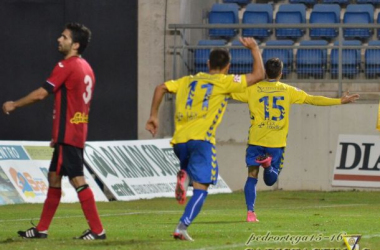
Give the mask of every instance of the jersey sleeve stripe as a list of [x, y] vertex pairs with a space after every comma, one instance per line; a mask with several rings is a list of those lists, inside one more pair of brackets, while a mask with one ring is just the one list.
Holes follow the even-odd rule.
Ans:
[[52, 83], [48, 81], [46, 81], [43, 85], [42, 87], [47, 91], [50, 93], [53, 93], [55, 85]]
[[61, 94], [61, 101], [59, 115], [59, 130], [58, 137], [57, 141], [60, 143], [65, 143], [66, 129], [66, 117], [68, 108], [67, 97], [67, 90], [65, 85], [63, 85], [63, 86], [61, 89], [62, 93]]

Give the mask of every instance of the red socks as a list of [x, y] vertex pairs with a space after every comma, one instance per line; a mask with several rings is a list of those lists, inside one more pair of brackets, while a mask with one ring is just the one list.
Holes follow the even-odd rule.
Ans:
[[[79, 199], [85, 216], [92, 232], [98, 234], [102, 233], [103, 229], [97, 210], [93, 193], [87, 184], [77, 189]], [[61, 188], [57, 188], [49, 187], [46, 200], [45, 200], [39, 224], [36, 227], [38, 231], [44, 231], [48, 229], [56, 211], [60, 202], [61, 196]]]
[[60, 202], [61, 196], [61, 188], [59, 188], [49, 187], [46, 200], [45, 200], [43, 208], [41, 215], [40, 221], [36, 228], [37, 228], [38, 231], [43, 231], [48, 230], [48, 229]]
[[91, 231], [97, 234], [98, 234], [102, 233], [103, 229], [97, 210], [93, 193], [90, 188], [86, 185], [81, 187], [77, 188], [78, 195], [82, 208], [84, 214], [90, 227]]

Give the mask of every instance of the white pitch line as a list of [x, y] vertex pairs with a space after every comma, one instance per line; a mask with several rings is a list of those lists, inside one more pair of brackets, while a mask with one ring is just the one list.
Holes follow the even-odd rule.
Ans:
[[[328, 208], [343, 207], [362, 206], [366, 206], [370, 204], [342, 204], [340, 205], [334, 205], [316, 206], [311, 206], [297, 207], [297, 209], [315, 209]], [[203, 213], [213, 213], [219, 211], [224, 211], [222, 209], [220, 210], [207, 210], [201, 212]], [[294, 210], [294, 207], [281, 207], [280, 209], [287, 210], [289, 209]], [[272, 208], [272, 207], [267, 207], [263, 207], [258, 208], [262, 210], [267, 210]], [[223, 213], [220, 215], [228, 215], [232, 214], [233, 215], [232, 213]], [[240, 209], [242, 212], [243, 213], [245, 214], [245, 210]], [[278, 210], [279, 208], [277, 207], [275, 208], [272, 209], [274, 209]]]
[[[125, 216], [141, 214], [155, 214], [174, 213], [182, 213], [182, 211], [176, 211], [172, 210], [174, 211], [159, 211], [141, 212], [131, 212], [127, 213], [109, 214], [100, 214], [100, 217], [106, 217], [121, 216]], [[77, 218], [81, 218], [85, 216], [81, 215], [75, 215], [73, 216], [58, 216], [54, 217], [54, 219], [58, 219]], [[30, 219], [14, 219], [4, 220], [0, 220], [0, 222], [6, 222], [25, 221], [29, 221], [32, 219], [28, 218]]]
[[[371, 204], [338, 204], [336, 205], [320, 205], [312, 206], [314, 205], [307, 206], [297, 207], [297, 209], [309, 209], [322, 208], [326, 208], [343, 207], [360, 206], [366, 206]], [[287, 210], [289, 209], [294, 210], [294, 207], [280, 207], [282, 208], [276, 207], [271, 207], [263, 206], [258, 208], [263, 210], [270, 209], [276, 209], [276, 210], [280, 209]], [[219, 210], [205, 210], [205, 212], [211, 212], [218, 211], [222, 211], [223, 209]]]
[[[331, 205], [315, 206], [311, 206], [297, 207], [297, 209], [301, 209], [316, 208], [326, 208], [339, 207], [343, 207], [360, 206], [365, 206], [370, 204], [340, 204], [338, 205]], [[294, 207], [289, 207], [287, 208], [280, 208], [283, 209], [294, 209]], [[279, 207], [275, 208], [278, 209], [278, 208]]]
[[380, 237], [380, 234], [376, 234], [372, 235], [363, 235], [362, 238], [370, 239], [371, 238], [376, 238]]
[[[180, 210], [168, 210], [164, 211], [157, 211], [135, 212], [124, 213], [112, 214], [100, 214], [100, 217], [104, 217], [123, 216], [127, 216], [139, 214], [156, 214], [171, 213], [175, 214], [177, 213], [179, 214], [184, 213]], [[334, 205], [318, 206], [314, 206], [296, 207], [299, 209], [325, 208], [338, 207], [362, 206], [369, 205], [367, 204], [342, 204], [340, 205]], [[81, 218], [84, 216], [82, 215], [76, 215], [72, 216], [61, 216], [53, 217], [56, 219], [79, 218]], [[25, 221], [29, 221], [32, 219], [28, 218], [30, 219], [15, 219], [5, 220], [7, 219], [0, 220], [0, 222], [8, 222]], [[205, 213], [211, 213], [223, 211], [224, 210], [206, 210], [202, 212]], [[283, 209], [294, 209], [294, 207], [286, 207], [284, 208], [280, 208]], [[226, 215], [232, 214], [230, 213], [223, 213]], [[267, 209], [269, 208], [262, 207], [262, 209]]]

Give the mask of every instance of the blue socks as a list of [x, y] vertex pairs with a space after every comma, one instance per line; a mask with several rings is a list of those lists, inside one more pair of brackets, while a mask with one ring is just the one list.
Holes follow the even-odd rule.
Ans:
[[256, 196], [256, 185], [258, 180], [257, 179], [252, 177], [248, 177], [244, 188], [245, 197], [248, 211], [254, 211], [254, 207]]
[[267, 186], [271, 186], [275, 184], [278, 178], [278, 169], [277, 169], [272, 166], [267, 168], [264, 171], [264, 181]]
[[208, 192], [204, 190], [194, 189], [193, 191], [193, 195], [192, 197], [186, 206], [184, 213], [181, 218], [180, 221], [181, 222], [187, 226], [189, 226], [199, 213], [207, 196]]

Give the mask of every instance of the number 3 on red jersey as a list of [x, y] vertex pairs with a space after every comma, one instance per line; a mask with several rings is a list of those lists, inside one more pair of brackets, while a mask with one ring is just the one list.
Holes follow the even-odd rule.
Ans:
[[83, 99], [86, 105], [87, 104], [90, 102], [90, 101], [92, 97], [92, 89], [93, 83], [91, 77], [88, 75], [86, 75], [84, 79], [84, 84], [86, 84], [87, 85], [86, 90], [87, 91], [83, 93]]

